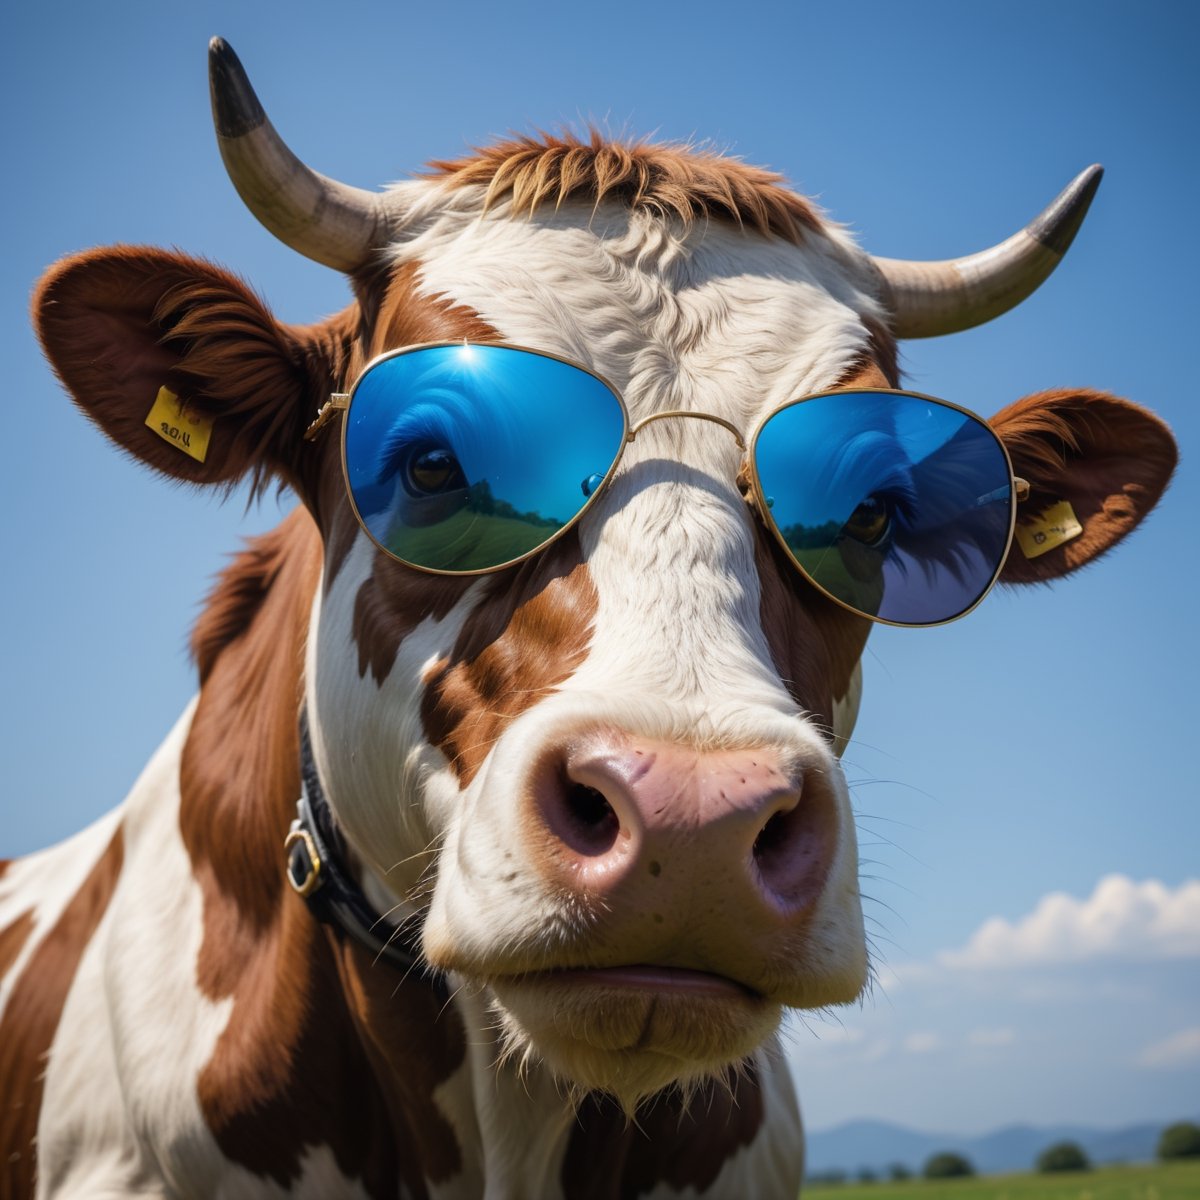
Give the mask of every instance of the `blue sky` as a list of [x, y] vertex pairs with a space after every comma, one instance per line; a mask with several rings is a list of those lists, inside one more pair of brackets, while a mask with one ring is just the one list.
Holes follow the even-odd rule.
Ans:
[[24, 5], [7, 19], [0, 82], [7, 119], [2, 332], [8, 374], [0, 627], [4, 632], [0, 855], [25, 852], [69, 833], [119, 800], [195, 688], [185, 640], [208, 582], [242, 535], [273, 525], [280, 511], [171, 488], [121, 457], [74, 410], [40, 357], [26, 317], [30, 289], [43, 268], [66, 252], [118, 240], [180, 247], [230, 266], [254, 283], [282, 319], [309, 322], [345, 304], [345, 283], [272, 240], [241, 206], [219, 163], [208, 115], [205, 45], [218, 32], [238, 50], [279, 130], [316, 169], [370, 188], [510, 131], [589, 122], [667, 139], [702, 138], [783, 173], [882, 256], [940, 258], [972, 251], [1008, 236], [1090, 161], [1108, 168], [1092, 212], [1061, 270], [1020, 309], [976, 331], [903, 347], [909, 385], [989, 414], [1027, 392], [1068, 384], [1102, 387], [1150, 405], [1175, 427], [1183, 466], [1158, 513], [1109, 559], [1057, 587], [995, 594], [967, 620], [933, 631], [878, 630], [867, 653], [865, 707], [846, 763], [862, 816], [866, 883], [882, 985], [864, 1007], [795, 1029], [789, 1043], [812, 1127], [864, 1114], [965, 1132], [1012, 1120], [1126, 1121], [1196, 1115], [1200, 1062], [1200, 916], [1190, 882], [1200, 878], [1200, 827], [1194, 769], [1200, 646], [1196, 631], [1199, 406], [1190, 379], [1197, 313], [1197, 12], [1184, 3], [895, 3], [638, 6], [619, 0], [600, 7], [343, 5], [215, 3]]

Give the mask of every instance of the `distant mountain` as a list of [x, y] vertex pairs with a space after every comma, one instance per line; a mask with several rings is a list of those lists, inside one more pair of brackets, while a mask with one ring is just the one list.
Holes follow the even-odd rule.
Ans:
[[1069, 1140], [1079, 1144], [1095, 1164], [1153, 1160], [1160, 1132], [1170, 1121], [1107, 1129], [1068, 1124], [1038, 1127], [1017, 1124], [975, 1137], [918, 1131], [885, 1121], [861, 1120], [807, 1133], [807, 1172], [812, 1175], [841, 1170], [852, 1176], [865, 1167], [883, 1174], [892, 1164], [900, 1163], [917, 1173], [932, 1154], [949, 1150], [965, 1155], [981, 1174], [1031, 1170], [1038, 1154], [1054, 1142]]

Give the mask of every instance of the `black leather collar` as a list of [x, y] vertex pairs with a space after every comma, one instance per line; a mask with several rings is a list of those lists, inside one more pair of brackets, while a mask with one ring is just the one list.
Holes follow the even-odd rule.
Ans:
[[343, 864], [345, 857], [345, 843], [335, 824], [317, 772], [312, 753], [306, 710], [302, 710], [300, 721], [301, 763], [301, 792], [297, 804], [297, 814], [285, 841], [285, 873], [292, 888], [305, 900], [315, 917], [347, 934], [369, 950], [376, 959], [407, 973], [416, 971], [434, 981], [441, 978], [424, 963], [420, 951], [422, 920], [417, 916], [397, 924], [373, 906]]

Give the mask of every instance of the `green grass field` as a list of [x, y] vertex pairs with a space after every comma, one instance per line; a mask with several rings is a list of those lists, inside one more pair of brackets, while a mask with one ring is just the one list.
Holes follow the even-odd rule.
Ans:
[[557, 532], [557, 524], [539, 525], [505, 516], [486, 515], [463, 508], [446, 519], [425, 527], [397, 527], [384, 537], [384, 544], [405, 560], [451, 570], [470, 570], [488, 568], [521, 556]]
[[937, 1181], [914, 1180], [904, 1182], [804, 1187], [803, 1200], [1200, 1200], [1200, 1160], [1166, 1164], [1108, 1167], [1080, 1173], [1000, 1175]]

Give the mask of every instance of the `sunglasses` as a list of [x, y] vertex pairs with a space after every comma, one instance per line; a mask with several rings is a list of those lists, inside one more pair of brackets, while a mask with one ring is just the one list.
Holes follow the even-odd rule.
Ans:
[[632, 427], [622, 395], [598, 374], [551, 354], [505, 344], [459, 342], [417, 345], [390, 352], [370, 362], [347, 394], [335, 393], [306, 434], [310, 438], [338, 411], [345, 410], [342, 446], [344, 472], [355, 515], [372, 540], [389, 555], [414, 569], [444, 575], [474, 575], [506, 568], [538, 552], [578, 522], [616, 474], [624, 449], [648, 423], [669, 417], [705, 419], [724, 426], [747, 453], [745, 473], [758, 514], [798, 571], [830, 600], [870, 620], [902, 626], [928, 626], [950, 621], [972, 610], [995, 583], [1012, 541], [1019, 490], [1006, 449], [985, 421], [957, 405], [923, 395], [887, 389], [850, 389], [798, 398], [763, 418], [747, 441], [729, 421], [708, 413], [655, 413]]

